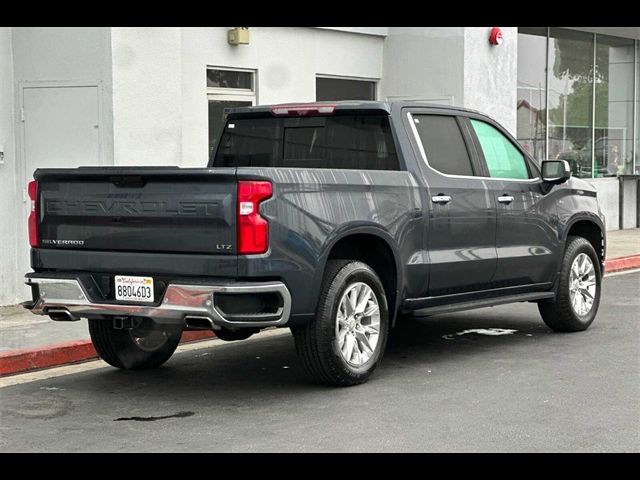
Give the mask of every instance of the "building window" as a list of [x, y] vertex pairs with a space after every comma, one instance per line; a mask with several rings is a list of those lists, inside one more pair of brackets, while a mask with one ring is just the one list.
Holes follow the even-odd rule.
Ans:
[[369, 80], [362, 80], [326, 77], [316, 77], [316, 101], [323, 101], [360, 100], [376, 100], [376, 82]]
[[575, 176], [590, 178], [640, 172], [638, 156], [638, 107], [637, 103], [638, 75], [637, 41], [616, 37], [558, 28], [520, 28], [518, 42], [517, 139], [537, 159], [554, 158], [568, 160]]
[[208, 111], [209, 153], [209, 159], [215, 153], [216, 147], [226, 120], [226, 113], [228, 109], [238, 107], [256, 105], [255, 71], [217, 68], [208, 68], [206, 73], [207, 89]]
[[640, 174], [640, 41], [636, 41], [635, 50], [636, 76], [636, 84], [634, 92], [635, 102], [635, 136], [634, 161], [634, 165], [633, 174]]
[[634, 67], [635, 47], [634, 40], [598, 35], [596, 43], [595, 94], [594, 162], [597, 174], [607, 176], [633, 172], [634, 103]]
[[593, 34], [582, 32], [552, 28], [549, 35], [548, 116], [548, 157], [568, 160], [575, 175], [582, 177], [592, 177], [592, 150], [593, 63], [594, 41]]
[[547, 28], [520, 28], [518, 38], [518, 67], [517, 90], [517, 139], [528, 152], [537, 159], [543, 159], [546, 155], [546, 54]]

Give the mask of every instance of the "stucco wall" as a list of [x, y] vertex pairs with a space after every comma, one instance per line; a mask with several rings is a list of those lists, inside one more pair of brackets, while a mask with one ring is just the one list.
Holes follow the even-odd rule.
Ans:
[[114, 164], [119, 165], [170, 165], [178, 163], [181, 156], [181, 35], [180, 28], [128, 28], [113, 28], [111, 32], [113, 96], [114, 138]]
[[13, 27], [13, 36], [15, 83], [44, 82], [54, 84], [58, 82], [97, 82], [102, 90], [102, 119], [101, 123], [105, 164], [112, 164], [113, 152], [113, 133], [111, 61], [110, 28], [106, 27]]
[[[3, 79], [0, 114], [2, 118], [2, 132], [6, 129], [5, 123], [12, 129], [7, 134], [13, 141], [1, 139], [14, 150], [6, 157], [5, 165], [0, 166], [0, 189], [2, 232], [0, 239], [5, 247], [0, 258], [0, 270], [9, 274], [1, 283], [0, 304], [14, 303], [26, 299], [29, 291], [23, 284], [23, 274], [29, 270], [29, 251], [27, 235], [26, 202], [23, 191], [32, 172], [24, 172], [24, 155], [20, 150], [21, 133], [19, 115], [20, 87], [37, 81], [43, 85], [97, 83], [102, 91], [102, 148], [106, 165], [112, 162], [112, 137], [113, 121], [111, 107], [111, 80], [110, 29], [101, 27], [82, 28], [78, 27], [15, 27], [11, 29], [3, 28], [0, 40], [2, 59], [0, 63], [0, 75]], [[13, 87], [12, 92], [5, 86], [5, 82]], [[10, 58], [14, 60], [11, 68], [7, 62]], [[12, 118], [8, 121], [4, 120], [8, 114]]]
[[384, 42], [383, 69], [384, 73], [381, 85], [381, 99], [403, 99], [422, 100], [455, 105], [463, 105], [463, 49], [464, 27], [437, 27], [433, 28], [413, 27], [390, 27]]
[[516, 110], [517, 82], [517, 27], [502, 27], [504, 41], [500, 46], [492, 46], [488, 41], [491, 27], [466, 27], [464, 34], [464, 95], [463, 102], [464, 106], [488, 114], [499, 122], [514, 135], [516, 134], [517, 114]]
[[4, 148], [4, 163], [0, 165], [0, 243], [2, 247], [2, 254], [0, 258], [0, 305], [15, 303], [19, 300], [17, 293], [17, 251], [18, 243], [17, 234], [19, 227], [15, 218], [20, 193], [16, 180], [16, 160], [14, 138], [14, 110], [13, 61], [11, 31], [11, 27], [0, 27], [0, 143]]
[[384, 43], [383, 76], [381, 87], [382, 98], [423, 100], [472, 108], [488, 114], [500, 122], [515, 135], [516, 126], [517, 48], [517, 27], [502, 27], [505, 39], [502, 45], [493, 48], [488, 41], [490, 27], [390, 27]]
[[379, 78], [382, 74], [382, 37], [318, 29], [290, 27], [284, 28], [250, 27], [250, 45], [230, 46], [226, 40], [227, 27], [194, 27], [182, 29], [183, 70], [182, 75], [183, 97], [182, 164], [186, 166], [200, 166], [207, 162], [208, 140], [208, 115], [206, 95], [206, 66], [246, 68], [255, 70], [257, 75], [257, 104], [315, 101], [315, 74], [324, 74]]

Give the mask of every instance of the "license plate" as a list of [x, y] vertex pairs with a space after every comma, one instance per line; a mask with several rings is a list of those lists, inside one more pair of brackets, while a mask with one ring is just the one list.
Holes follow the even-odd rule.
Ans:
[[154, 292], [153, 277], [125, 276], [115, 276], [115, 296], [116, 300], [139, 302], [154, 302]]

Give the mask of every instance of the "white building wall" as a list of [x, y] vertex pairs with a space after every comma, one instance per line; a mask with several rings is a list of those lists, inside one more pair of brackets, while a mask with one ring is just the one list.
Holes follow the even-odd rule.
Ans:
[[206, 93], [206, 66], [243, 68], [255, 70], [257, 77], [257, 103], [262, 104], [315, 101], [315, 74], [362, 77], [376, 79], [382, 76], [382, 37], [301, 27], [272, 28], [268, 27], [250, 27], [250, 45], [230, 46], [226, 40], [227, 27], [195, 27], [182, 29], [182, 166], [203, 166], [207, 163], [208, 141], [208, 107]]
[[517, 27], [501, 27], [503, 34], [503, 44], [496, 46], [489, 44], [490, 27], [466, 27], [464, 33], [464, 92], [463, 105], [468, 108], [478, 110], [494, 118], [515, 136], [517, 121], [516, 103], [517, 99]]
[[170, 165], [179, 163], [181, 156], [181, 100], [182, 96], [181, 73], [181, 28], [111, 28], [111, 42], [112, 56], [114, 144], [114, 164], [119, 165]]
[[19, 273], [17, 267], [18, 231], [21, 226], [16, 220], [15, 213], [18, 209], [19, 187], [16, 182], [16, 159], [14, 121], [14, 94], [13, 71], [12, 34], [12, 27], [0, 27], [0, 142], [4, 150], [4, 161], [0, 165], [0, 243], [2, 247], [2, 255], [0, 255], [0, 305], [16, 303], [19, 299], [17, 289]]
[[414, 27], [389, 27], [388, 34], [384, 42], [383, 69], [384, 73], [381, 85], [381, 99], [393, 100], [410, 99], [453, 105], [463, 105], [463, 53], [464, 27], [438, 27], [434, 28]]
[[[26, 200], [23, 191], [33, 172], [26, 172], [24, 154], [21, 150], [22, 126], [19, 113], [22, 86], [32, 84], [44, 85], [96, 83], [102, 91], [102, 116], [99, 127], [103, 129], [101, 146], [106, 165], [111, 163], [113, 142], [113, 120], [111, 108], [111, 61], [109, 37], [109, 28], [55, 27], [15, 27], [2, 29], [0, 40], [0, 75], [3, 79], [0, 91], [0, 113], [2, 128], [0, 136], [12, 138], [9, 140], [0, 139], [12, 149], [4, 165], [0, 165], [0, 218], [2, 223], [0, 239], [6, 247], [0, 258], [0, 272], [9, 272], [9, 280], [0, 282], [0, 304], [14, 303], [26, 299], [29, 291], [23, 284], [23, 274], [30, 270], [29, 251], [27, 233]], [[6, 121], [7, 114], [11, 114], [11, 120]]]
[[13, 27], [13, 42], [15, 83], [44, 82], [51, 85], [57, 82], [78, 83], [95, 82], [100, 85], [103, 100], [101, 126], [103, 130], [103, 145], [105, 164], [111, 164], [113, 156], [113, 132], [111, 62], [110, 28], [106, 27]]
[[389, 100], [400, 99], [422, 100], [471, 108], [490, 115], [515, 134], [516, 122], [517, 50], [517, 27], [502, 28], [505, 40], [501, 46], [491, 46], [488, 41], [491, 27], [389, 27], [384, 47], [384, 72], [382, 84], [382, 97]]

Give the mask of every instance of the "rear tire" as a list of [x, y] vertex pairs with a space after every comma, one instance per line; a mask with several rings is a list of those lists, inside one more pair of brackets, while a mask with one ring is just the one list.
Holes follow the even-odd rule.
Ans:
[[366, 382], [380, 362], [386, 347], [389, 320], [387, 303], [384, 289], [376, 273], [367, 265], [358, 261], [332, 260], [327, 263], [315, 321], [292, 329], [298, 354], [307, 373], [316, 380], [327, 385], [348, 386]]
[[89, 331], [92, 342], [100, 358], [116, 368], [132, 370], [157, 368], [171, 357], [178, 345], [181, 337], [181, 329], [163, 327], [147, 319], [134, 329], [115, 329], [110, 319], [99, 320], [89, 319]]
[[602, 278], [600, 261], [591, 243], [582, 237], [569, 237], [562, 262], [556, 298], [554, 302], [539, 302], [538, 307], [545, 324], [555, 331], [562, 332], [574, 332], [586, 330], [594, 320], [599, 306], [601, 291], [601, 282]]

